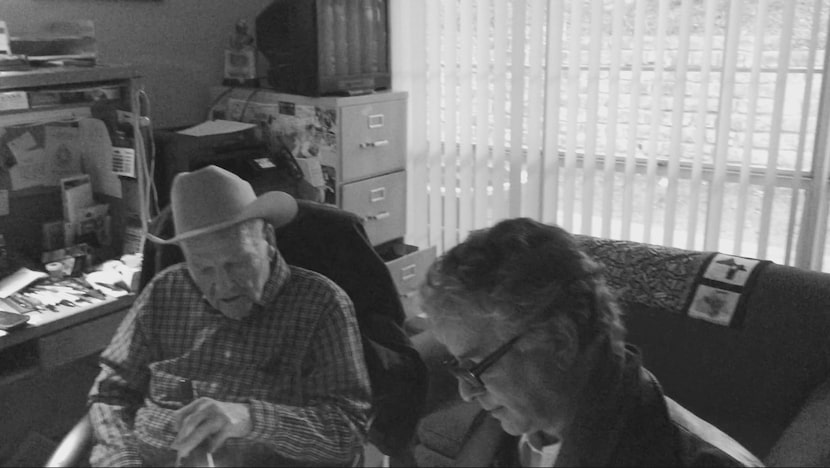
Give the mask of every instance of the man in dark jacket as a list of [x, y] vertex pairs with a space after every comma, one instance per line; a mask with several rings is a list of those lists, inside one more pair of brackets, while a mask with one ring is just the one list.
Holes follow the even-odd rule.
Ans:
[[[759, 461], [735, 441], [664, 396], [656, 378], [643, 367], [637, 349], [624, 343], [625, 331], [616, 302], [607, 287], [600, 266], [581, 252], [572, 236], [560, 228], [524, 218], [502, 221], [490, 229], [475, 232], [464, 242], [450, 250], [433, 265], [421, 290], [422, 304], [437, 338], [455, 358], [447, 365], [459, 381], [459, 393], [466, 402], [475, 402], [500, 424], [487, 417], [460, 439], [466, 441], [452, 463], [459, 465], [540, 466], [761, 466]], [[421, 465], [429, 464], [429, 437], [421, 437], [415, 458]]]

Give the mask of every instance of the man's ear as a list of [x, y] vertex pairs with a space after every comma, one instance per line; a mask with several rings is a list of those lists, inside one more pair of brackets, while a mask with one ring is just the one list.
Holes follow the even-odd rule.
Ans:
[[267, 222], [263, 222], [263, 235], [265, 239], [272, 248], [276, 249], [276, 240], [275, 229], [271, 224]]
[[579, 338], [576, 325], [570, 318], [561, 315], [555, 318], [554, 325], [554, 329], [551, 331], [553, 343], [553, 360], [557, 368], [564, 371], [570, 370], [576, 362], [579, 352]]

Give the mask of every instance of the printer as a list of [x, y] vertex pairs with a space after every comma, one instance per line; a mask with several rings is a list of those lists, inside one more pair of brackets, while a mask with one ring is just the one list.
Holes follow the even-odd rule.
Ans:
[[180, 134], [181, 130], [166, 130], [156, 132], [157, 153], [154, 177], [158, 193], [159, 206], [166, 206], [169, 202], [170, 188], [174, 177], [178, 172], [191, 171], [209, 165], [215, 165], [231, 171], [250, 183], [257, 194], [273, 190], [281, 190], [299, 198], [298, 187], [303, 178], [302, 172], [288, 149], [282, 148], [275, 150], [268, 147], [258, 135], [256, 126], [244, 130], [227, 133], [199, 135]]

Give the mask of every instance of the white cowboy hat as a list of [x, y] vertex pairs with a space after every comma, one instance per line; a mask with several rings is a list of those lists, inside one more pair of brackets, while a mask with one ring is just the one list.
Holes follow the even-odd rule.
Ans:
[[190, 172], [183, 172], [176, 175], [171, 186], [171, 204], [175, 233], [173, 238], [164, 239], [148, 233], [147, 238], [154, 242], [162, 244], [172, 244], [201, 235], [216, 231], [250, 219], [262, 218], [277, 228], [291, 221], [297, 213], [297, 202], [291, 195], [280, 191], [267, 192], [258, 197], [249, 183], [238, 176], [224, 169], [212, 165]]

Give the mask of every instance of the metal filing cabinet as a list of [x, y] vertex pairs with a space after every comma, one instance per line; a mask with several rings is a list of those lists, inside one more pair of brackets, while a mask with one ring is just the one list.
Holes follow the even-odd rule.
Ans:
[[261, 137], [274, 139], [270, 144], [286, 146], [300, 163], [304, 159], [320, 162], [325, 181], [325, 201], [362, 216], [369, 238], [387, 265], [409, 316], [415, 316], [414, 296], [436, 254], [434, 247], [422, 250], [404, 243], [406, 211], [406, 92], [381, 92], [368, 95], [344, 97], [312, 97], [279, 93], [265, 89], [217, 88], [212, 91], [215, 102], [214, 117], [256, 123], [263, 133]]
[[271, 138], [273, 144], [288, 148], [300, 164], [321, 168], [326, 201], [363, 217], [368, 235], [373, 245], [379, 245], [402, 238], [405, 234], [406, 164], [406, 92], [382, 92], [359, 96], [339, 97], [312, 97], [279, 93], [264, 89], [218, 88], [213, 90], [218, 115], [230, 120], [256, 123], [263, 131], [263, 139]]

